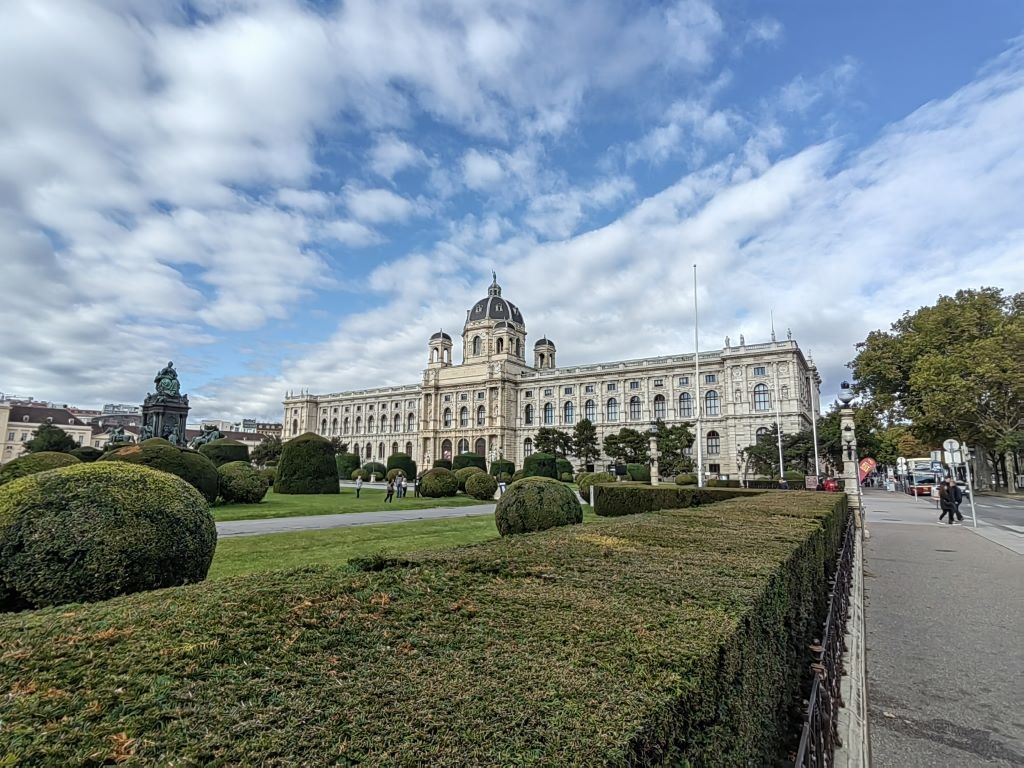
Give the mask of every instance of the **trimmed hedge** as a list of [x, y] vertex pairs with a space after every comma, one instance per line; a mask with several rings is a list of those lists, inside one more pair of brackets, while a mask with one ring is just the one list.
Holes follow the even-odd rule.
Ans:
[[540, 452], [536, 452], [527, 457], [524, 461], [522, 472], [522, 477], [548, 477], [554, 479], [558, 478], [556, 459], [554, 455]]
[[173, 475], [125, 462], [97, 462], [48, 471], [20, 479], [0, 488], [0, 610], [9, 611], [68, 603], [105, 600], [118, 595], [202, 581], [208, 572], [216, 544], [216, 526], [205, 499], [189, 484]]
[[276, 480], [276, 466], [267, 466], [258, 470], [259, 474], [267, 480], [268, 488], [272, 488]]
[[402, 470], [406, 478], [414, 478], [417, 474], [417, 464], [408, 454], [400, 452], [390, 455], [387, 460], [387, 470], [389, 470], [398, 469]]
[[367, 562], [362, 568], [321, 566], [261, 573], [87, 605], [0, 617], [0, 679], [10, 682], [4, 704], [5, 746], [24, 765], [82, 765], [125, 756], [130, 765], [231, 765], [412, 764], [446, 768], [465, 765], [667, 765], [721, 766], [778, 765], [791, 758], [794, 709], [799, 711], [814, 632], [820, 628], [846, 509], [844, 495], [790, 493], [736, 499], [708, 508], [650, 514], [557, 528], [538, 535], [507, 537], [480, 545]]
[[617, 481], [613, 474], [605, 472], [597, 472], [595, 473], [583, 473], [578, 482], [580, 495], [588, 505], [590, 501], [590, 486], [601, 483], [613, 483]]
[[472, 452], [465, 452], [455, 456], [452, 462], [452, 471], [456, 471], [468, 467], [474, 467], [478, 468], [482, 471], [486, 471], [486, 466], [485, 457]]
[[343, 453], [335, 455], [335, 459], [339, 478], [347, 478], [351, 477], [353, 472], [360, 468], [360, 461], [358, 456], [353, 453]]
[[512, 474], [511, 479], [512, 482], [518, 481], [524, 477], [523, 470], [518, 470]]
[[432, 468], [441, 468], [449, 470], [452, 470], [452, 461], [445, 459], [436, 459], [433, 463]]
[[97, 448], [90, 446], [82, 446], [70, 451], [70, 455], [74, 456], [80, 460], [80, 461], [90, 463], [97, 460], [103, 453], [103, 451]]
[[364, 480], [370, 480], [371, 476], [375, 477], [377, 481], [382, 481], [385, 479], [388, 469], [382, 462], [371, 461], [363, 464], [362, 469], [364, 472]]
[[178, 476], [198, 490], [209, 503], [215, 502], [219, 491], [219, 481], [216, 467], [207, 457], [195, 451], [178, 447], [161, 438], [155, 438], [105, 453], [97, 462], [122, 461], [146, 466]]
[[265, 496], [271, 483], [263, 471], [254, 469], [247, 461], [238, 461], [224, 464], [218, 467], [219, 487], [219, 495], [226, 502], [251, 504], [261, 502]]
[[650, 482], [651, 478], [651, 469], [649, 465], [637, 463], [628, 463], [626, 466], [627, 474], [631, 480], [639, 482]]
[[561, 482], [546, 477], [529, 477], [512, 484], [498, 501], [495, 511], [495, 522], [501, 536], [545, 530], [554, 527], [581, 523], [583, 518], [582, 508], [574, 492]]
[[489, 472], [493, 476], [498, 476], [504, 473], [511, 476], [515, 471], [515, 466], [513, 462], [505, 459], [499, 459], [492, 462]]
[[730, 479], [710, 478], [706, 484], [707, 487], [730, 488], [739, 488], [743, 487], [740, 480]]
[[755, 496], [764, 492], [746, 489], [718, 488], [689, 488], [670, 485], [649, 486], [644, 484], [622, 483], [611, 483], [607, 484], [595, 484], [595, 499], [594, 512], [600, 517], [614, 517], [668, 509], [680, 509], [708, 504], [740, 496]]
[[275, 492], [283, 494], [336, 494], [340, 492], [339, 481], [333, 446], [329, 440], [313, 433], [305, 433], [284, 443], [277, 469]]
[[486, 473], [474, 473], [465, 481], [465, 492], [473, 498], [481, 500], [492, 500], [498, 488], [498, 480], [492, 476]]
[[571, 477], [568, 482], [573, 482], [574, 468], [571, 463], [567, 459], [560, 457], [556, 457], [556, 471], [560, 479], [567, 474]]
[[459, 488], [459, 481], [455, 474], [449, 470], [438, 467], [428, 471], [422, 476], [420, 484], [420, 492], [422, 496], [431, 498], [450, 497], [457, 495]]
[[77, 457], [69, 453], [53, 452], [45, 451], [25, 454], [0, 467], [0, 486], [12, 481], [18, 478], [53, 469], [80, 464], [81, 460]]
[[697, 485], [698, 479], [696, 474], [690, 473], [685, 473], [675, 476], [675, 485]]
[[453, 471], [459, 483], [459, 491], [466, 491], [466, 481], [473, 475], [482, 473], [486, 474], [483, 470], [475, 466], [467, 466]]
[[249, 448], [244, 444], [233, 439], [222, 438], [200, 445], [198, 451], [212, 461], [217, 467], [232, 462], [249, 462]]

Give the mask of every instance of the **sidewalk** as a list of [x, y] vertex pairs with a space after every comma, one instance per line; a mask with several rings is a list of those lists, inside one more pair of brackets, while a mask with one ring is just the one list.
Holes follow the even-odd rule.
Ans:
[[937, 525], [938, 513], [930, 501], [868, 489], [864, 494], [869, 539], [865, 541], [868, 700], [873, 764], [878, 767], [1024, 765], [1024, 557], [979, 535], [968, 527]]

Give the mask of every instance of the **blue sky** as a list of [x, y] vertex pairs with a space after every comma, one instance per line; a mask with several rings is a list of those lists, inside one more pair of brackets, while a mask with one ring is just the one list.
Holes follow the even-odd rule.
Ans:
[[366, 0], [348, 3], [247, 0], [42, 2], [6, 7], [0, 30], [0, 248], [7, 299], [0, 304], [0, 391], [86, 406], [142, 399], [156, 370], [173, 358], [198, 416], [277, 417], [285, 390], [332, 391], [417, 381], [426, 359], [426, 339], [440, 326], [456, 334], [495, 269], [507, 297], [523, 310], [531, 338], [553, 337], [564, 365], [692, 350], [691, 264], [699, 263], [702, 348], [720, 347], [725, 336], [766, 340], [772, 312], [780, 335], [788, 328], [821, 367], [827, 403], [865, 333], [963, 286], [1024, 290], [1024, 220], [1019, 203], [1024, 175], [1024, 5], [1010, 1], [865, 3], [622, 2]]

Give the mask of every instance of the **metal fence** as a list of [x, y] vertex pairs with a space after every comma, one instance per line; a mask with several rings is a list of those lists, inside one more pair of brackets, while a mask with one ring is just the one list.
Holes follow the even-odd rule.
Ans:
[[832, 579], [828, 610], [821, 639], [816, 639], [811, 648], [814, 658], [811, 666], [814, 676], [797, 754], [794, 764], [795, 768], [833, 767], [835, 749], [840, 745], [837, 730], [838, 711], [842, 705], [840, 685], [842, 675], [846, 625], [849, 612], [853, 565], [853, 556], [856, 531], [852, 513], [848, 518], [835, 572]]

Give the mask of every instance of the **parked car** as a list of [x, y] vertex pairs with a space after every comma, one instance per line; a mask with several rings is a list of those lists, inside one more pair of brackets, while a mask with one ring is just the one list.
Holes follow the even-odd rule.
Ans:
[[828, 477], [830, 478], [826, 478], [823, 484], [823, 490], [827, 492], [837, 492], [840, 490], [838, 482], [836, 478]]

